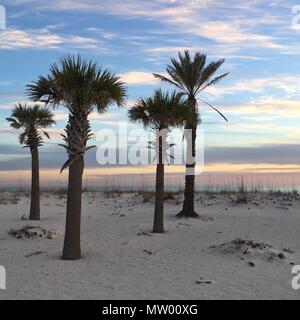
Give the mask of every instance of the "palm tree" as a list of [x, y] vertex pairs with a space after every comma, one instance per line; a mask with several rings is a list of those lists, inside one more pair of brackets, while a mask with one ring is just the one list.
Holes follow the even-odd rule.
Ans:
[[47, 108], [36, 105], [31, 106], [24, 104], [16, 104], [13, 109], [10, 117], [5, 119], [10, 122], [11, 127], [15, 129], [21, 129], [25, 130], [19, 135], [19, 143], [30, 149], [32, 160], [32, 176], [31, 191], [30, 220], [40, 220], [40, 197], [39, 174], [39, 162], [38, 147], [43, 146], [43, 138], [41, 134], [42, 133], [50, 140], [49, 134], [44, 129], [51, 127], [55, 122], [53, 119], [53, 115]]
[[81, 259], [81, 253], [80, 239], [81, 217], [82, 178], [84, 167], [84, 158], [85, 154], [92, 146], [86, 146], [93, 133], [87, 116], [95, 109], [101, 114], [108, 110], [109, 106], [115, 103], [119, 106], [125, 105], [126, 91], [123, 82], [108, 70], [101, 67], [91, 61], [82, 60], [79, 55], [76, 57], [69, 56], [52, 65], [48, 76], [40, 76], [38, 80], [27, 86], [27, 93], [30, 98], [35, 101], [43, 101], [47, 104], [49, 103], [56, 107], [62, 104], [69, 112], [69, 119], [63, 137], [66, 145], [62, 145], [66, 150], [68, 158], [61, 171], [69, 167], [68, 193], [66, 221], [64, 245], [62, 259], [69, 260]]
[[164, 162], [167, 155], [166, 152], [168, 146], [167, 143], [167, 134], [173, 126], [183, 126], [189, 115], [189, 111], [182, 99], [182, 94], [174, 92], [172, 93], [164, 93], [160, 90], [156, 90], [153, 97], [138, 100], [134, 106], [129, 111], [129, 119], [133, 122], [141, 123], [145, 128], [149, 128], [155, 133], [155, 146], [157, 163], [156, 174], [156, 192], [154, 218], [153, 229], [153, 233], [160, 233], [164, 232], [163, 204], [164, 198]]
[[179, 57], [179, 61], [172, 57], [170, 66], [169, 64], [166, 69], [168, 77], [158, 74], [154, 74], [155, 77], [165, 82], [175, 86], [179, 91], [187, 97], [186, 104], [192, 111], [194, 115], [186, 124], [185, 128], [191, 132], [191, 144], [188, 143], [187, 150], [184, 202], [182, 211], [176, 216], [181, 217], [198, 217], [198, 215], [194, 209], [194, 196], [195, 174], [195, 166], [197, 125], [199, 121], [197, 114], [197, 99], [205, 103], [216, 111], [227, 121], [226, 117], [210, 104], [203, 100], [199, 99], [198, 95], [207, 88], [216, 84], [228, 74], [228, 72], [214, 78], [216, 72], [224, 62], [226, 60], [223, 59], [206, 64], [206, 55], [198, 53], [197, 52], [192, 60], [189, 51], [184, 51], [184, 53], [178, 53]]

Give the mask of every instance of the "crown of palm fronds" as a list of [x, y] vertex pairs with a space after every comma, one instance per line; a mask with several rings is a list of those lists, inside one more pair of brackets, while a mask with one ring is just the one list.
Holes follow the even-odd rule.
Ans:
[[156, 90], [153, 96], [146, 99], [140, 98], [136, 103], [129, 111], [129, 119], [133, 122], [137, 122], [142, 124], [145, 128], [149, 127], [154, 130], [158, 130], [167, 129], [173, 126], [183, 126], [185, 122], [191, 115], [190, 110], [186, 106], [185, 102], [183, 98], [183, 94], [175, 91], [171, 92], [172, 93], [167, 92], [165, 93], [160, 90]]
[[10, 122], [11, 127], [15, 129], [21, 129], [25, 130], [19, 135], [19, 142], [24, 145], [33, 149], [43, 145], [43, 139], [39, 131], [40, 131], [49, 139], [50, 139], [49, 135], [44, 129], [51, 127], [55, 122], [53, 119], [53, 113], [46, 108], [39, 105], [28, 105], [19, 103], [14, 106], [10, 117], [5, 119]]
[[[156, 90], [153, 96], [146, 99], [140, 98], [129, 111], [129, 119], [133, 122], [141, 123], [146, 128], [150, 128], [154, 133], [154, 139], [148, 142], [148, 149], [155, 149], [155, 156], [153, 160], [159, 159], [159, 154], [161, 154], [163, 158], [168, 159], [168, 157], [174, 157], [166, 152], [175, 145], [167, 143], [167, 136], [171, 127], [177, 127], [184, 126], [187, 120], [189, 120], [193, 115], [190, 108], [186, 108], [185, 102], [183, 98], [183, 94], [175, 91], [165, 93], [160, 90]], [[160, 146], [159, 140], [162, 139]]]
[[69, 56], [62, 59], [57, 63], [52, 65], [48, 76], [40, 76], [38, 80], [27, 86], [27, 94], [33, 101], [41, 101], [54, 106], [62, 105], [68, 108], [69, 112], [69, 120], [65, 130], [65, 134], [62, 137], [66, 144], [64, 146], [69, 156], [67, 162], [63, 165], [62, 170], [69, 166], [75, 159], [84, 155], [87, 150], [92, 147], [87, 147], [87, 143], [91, 136], [93, 135], [88, 116], [95, 107], [100, 114], [106, 112], [110, 105], [115, 103], [119, 106], [124, 106], [126, 99], [126, 89], [124, 83], [107, 69], [103, 69], [94, 62], [83, 60], [78, 56]]
[[[196, 100], [197, 95], [202, 91], [209, 87], [217, 84], [221, 80], [229, 74], [227, 73], [221, 74], [220, 76], [214, 77], [215, 74], [224, 62], [225, 60], [223, 59], [206, 64], [207, 55], [203, 54], [197, 52], [192, 60], [189, 51], [184, 51], [184, 53], [178, 53], [179, 59], [171, 58], [171, 64], [167, 66], [166, 70], [169, 77], [168, 77], [154, 73], [153, 76], [165, 82], [174, 85], [184, 94], [188, 96], [191, 100]], [[205, 103], [216, 111], [227, 121], [226, 117], [212, 105], [201, 99], [198, 99]]]
[[27, 96], [34, 101], [40, 101], [57, 106], [61, 104], [65, 106], [73, 111], [77, 108], [84, 109], [84, 112], [88, 114], [95, 107], [99, 113], [105, 112], [110, 105], [115, 103], [119, 106], [124, 106], [126, 99], [126, 89], [124, 83], [107, 69], [103, 69], [95, 63], [91, 61], [82, 60], [80, 56], [67, 56], [51, 66], [48, 76], [40, 76], [38, 80], [27, 86]]

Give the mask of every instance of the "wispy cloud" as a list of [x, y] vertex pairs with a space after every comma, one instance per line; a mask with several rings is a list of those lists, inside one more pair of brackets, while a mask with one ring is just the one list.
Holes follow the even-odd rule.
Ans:
[[105, 30], [101, 28], [89, 27], [90, 28], [86, 28], [86, 31], [93, 33], [100, 36], [101, 37], [107, 40], [112, 40], [120, 37], [120, 35], [114, 32], [110, 32]]
[[290, 117], [292, 118], [300, 117], [299, 100], [285, 99], [273, 97], [264, 97], [242, 105], [238, 105], [233, 107], [225, 108], [226, 114], [230, 114], [238, 116], [245, 116], [257, 118], [259, 119], [260, 116], [267, 116], [265, 115], [273, 116], [279, 119]]
[[[268, 34], [264, 34], [258, 27], [272, 25], [283, 25], [283, 19], [275, 9], [279, 6], [273, 2], [264, 2], [260, 0], [245, 4], [235, 0], [227, 1], [225, 6], [223, 1], [219, 0], [214, 1], [208, 0], [194, 1], [188, 1], [174, 0], [170, 1], [158, 0], [151, 1], [129, 0], [126, 1], [116, 0], [112, 2], [101, 2], [92, 0], [88, 0], [84, 2], [80, 1], [61, 0], [44, 3], [33, 1], [30, 4], [41, 10], [95, 12], [121, 16], [122, 18], [127, 19], [137, 18], [142, 19], [156, 20], [165, 25], [169, 26], [170, 30], [175, 33], [184, 33], [200, 37], [209, 39], [218, 43], [224, 43], [235, 45], [237, 49], [241, 48], [258, 47], [272, 49], [284, 49], [281, 39]], [[102, 32], [103, 35], [109, 38], [114, 37], [114, 34], [106, 33]], [[231, 19], [233, 14], [235, 14], [235, 19]], [[268, 11], [266, 15], [266, 7]]]
[[[191, 0], [187, 1], [179, 0], [155, 0], [151, 1], [141, 0], [116, 0], [108, 2], [92, 0], [81, 1], [77, 0], [55, 0], [48, 2], [32, 0], [28, 0], [12, 2], [7, 1], [9, 5], [20, 6], [30, 14], [32, 11], [46, 13], [53, 11], [63, 13], [68, 12], [84, 14], [96, 14], [116, 16], [126, 21], [130, 20], [153, 21], [158, 22], [157, 27], [144, 30], [143, 36], [139, 35], [139, 29], [134, 30], [133, 34], [126, 34], [119, 30], [118, 32], [92, 25], [85, 27], [86, 37], [54, 33], [56, 24], [52, 30], [48, 26], [46, 35], [39, 30], [28, 30], [33, 34], [31, 38], [26, 35], [18, 35], [19, 45], [12, 46], [12, 41], [3, 43], [1, 48], [6, 47], [20, 48], [29, 47], [34, 48], [32, 38], [39, 40], [38, 48], [59, 48], [64, 47], [86, 49], [97, 49], [102, 52], [109, 51], [106, 42], [112, 42], [118, 39], [125, 41], [141, 52], [145, 52], [151, 57], [146, 61], [157, 61], [159, 56], [164, 56], [184, 49], [222, 53], [222, 56], [238, 59], [262, 59], [260, 50], [271, 50], [276, 53], [289, 54], [299, 54], [299, 45], [295, 38], [297, 32], [289, 27], [292, 16], [290, 9], [292, 2], [288, 0], [284, 5], [279, 2], [258, 0], [247, 3], [235, 0], [228, 0], [225, 5], [223, 0]], [[168, 39], [164, 39], [164, 44], [158, 45], [159, 35], [169, 34], [178, 39], [176, 45], [167, 45]], [[183, 37], [186, 43], [182, 43]], [[113, 46], [115, 50], [120, 48]]]
[[104, 42], [91, 37], [86, 37], [74, 35], [63, 35], [54, 33], [49, 29], [45, 28], [39, 29], [32, 29], [22, 30], [14, 28], [10, 28], [0, 32], [0, 49], [3, 50], [26, 49], [58, 49], [62, 48], [69, 49], [67, 48], [80, 49], [88, 49], [101, 50], [102, 53], [108, 52], [110, 50], [105, 46]]
[[299, 92], [299, 88], [300, 76], [297, 76], [285, 74], [278, 75], [274, 75], [269, 77], [265, 77], [249, 79], [244, 79], [236, 81], [233, 85], [229, 86], [223, 85], [220, 87], [210, 87], [205, 91], [209, 93], [217, 96], [225, 94], [233, 94], [241, 92], [249, 92], [260, 93], [264, 92], [267, 88], [280, 89], [284, 91], [287, 95], [291, 95], [295, 94]]

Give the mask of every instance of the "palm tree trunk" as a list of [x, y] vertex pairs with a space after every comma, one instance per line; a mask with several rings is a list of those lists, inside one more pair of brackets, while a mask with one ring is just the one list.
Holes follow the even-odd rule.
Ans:
[[[200, 216], [195, 212], [194, 207], [195, 180], [196, 153], [196, 148], [197, 126], [196, 115], [194, 121], [186, 125], [186, 129], [190, 130], [191, 136], [191, 144], [189, 140], [187, 143], [187, 153], [186, 160], [187, 158], [186, 168], [185, 183], [184, 200], [183, 207], [182, 211], [177, 214], [177, 218], [186, 217], [196, 218]], [[196, 100], [190, 99], [189, 104], [193, 107], [196, 113]]]
[[38, 148], [33, 148], [32, 150], [31, 148], [32, 164], [32, 171], [31, 192], [31, 200], [30, 211], [30, 215], [29, 219], [32, 220], [40, 220], [40, 195], [39, 174], [39, 161]]
[[153, 232], [156, 233], [163, 233], [164, 231], [164, 173], [163, 152], [163, 140], [162, 136], [159, 136], [159, 160], [157, 165], [156, 174], [156, 188], [155, 209], [154, 215]]
[[84, 160], [82, 156], [79, 156], [70, 164], [69, 169], [68, 195], [65, 234], [64, 245], [62, 257], [63, 260], [75, 260], [81, 258], [80, 232], [81, 226], [81, 209], [82, 187], [82, 178], [84, 166]]

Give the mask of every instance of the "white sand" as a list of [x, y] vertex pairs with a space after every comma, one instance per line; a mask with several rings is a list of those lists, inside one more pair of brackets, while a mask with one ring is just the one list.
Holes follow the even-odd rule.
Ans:
[[[300, 291], [293, 290], [291, 286], [291, 263], [300, 264], [300, 200], [295, 198], [288, 200], [280, 196], [261, 194], [251, 195], [251, 200], [246, 204], [230, 203], [236, 196], [224, 195], [209, 195], [197, 194], [196, 209], [205, 219], [185, 219], [177, 220], [174, 216], [181, 208], [181, 197], [165, 201], [166, 234], [151, 234], [153, 211], [153, 201], [143, 203], [143, 197], [135, 194], [123, 194], [108, 198], [103, 193], [85, 193], [83, 197], [82, 238], [83, 260], [68, 263], [59, 259], [62, 250], [65, 219], [65, 200], [53, 195], [42, 195], [42, 221], [33, 223], [20, 218], [29, 211], [29, 199], [22, 196], [18, 204], [0, 204], [0, 264], [7, 269], [7, 290], [0, 290], [0, 299], [177, 299], [300, 299]], [[7, 233], [12, 228], [18, 229], [29, 224], [38, 226], [56, 232], [53, 239], [41, 238], [35, 239], [16, 239]], [[247, 249], [247, 245], [237, 248], [231, 245], [218, 246], [237, 237], [264, 243], [273, 247]], [[9, 202], [13, 201], [14, 195], [6, 194], [1, 198], [10, 198]], [[284, 253], [286, 259], [281, 259], [276, 256], [280, 252]], [[294, 253], [283, 251], [284, 248], [290, 248]], [[253, 262], [255, 266], [250, 266], [247, 262]]]

